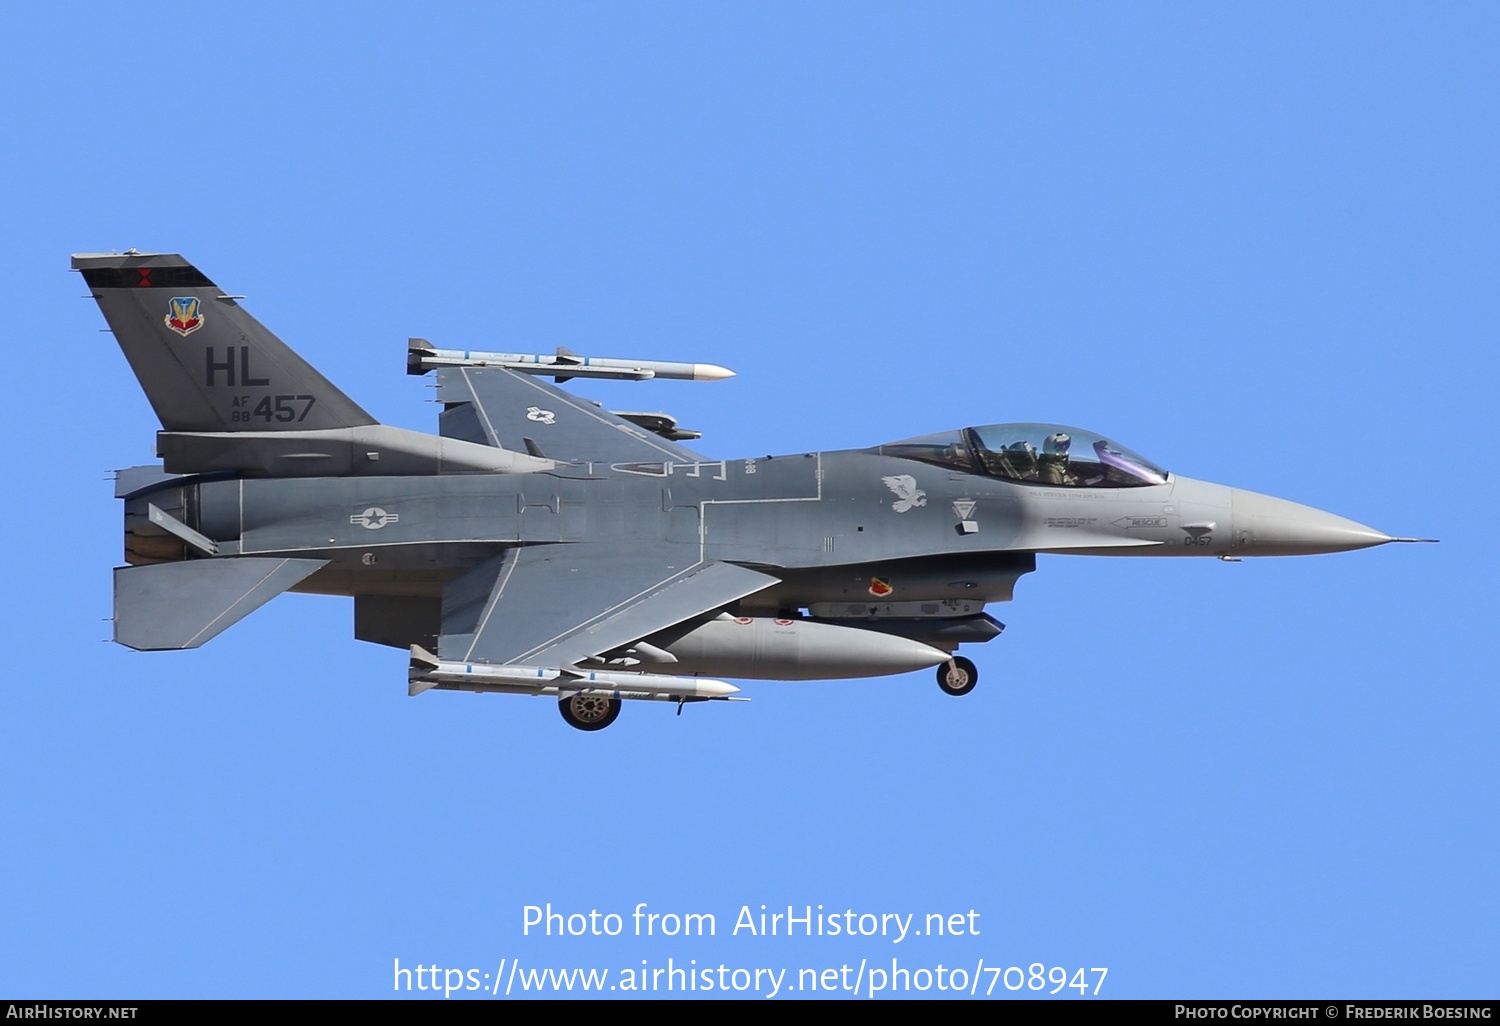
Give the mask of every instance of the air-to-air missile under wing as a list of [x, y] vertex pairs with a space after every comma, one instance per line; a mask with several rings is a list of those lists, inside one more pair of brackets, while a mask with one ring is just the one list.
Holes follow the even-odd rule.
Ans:
[[977, 671], [956, 649], [997, 637], [1003, 628], [983, 607], [1007, 599], [1038, 553], [1233, 557], [1337, 552], [1404, 540], [1306, 506], [1171, 474], [1104, 436], [1050, 424], [975, 426], [862, 449], [736, 460], [707, 459], [677, 443], [697, 436], [663, 414], [613, 413], [540, 380], [538, 376], [719, 379], [732, 373], [715, 365], [437, 349], [421, 339], [409, 343], [408, 371], [435, 374], [442, 408], [437, 436], [381, 425], [179, 255], [129, 253], [73, 257], [161, 422], [157, 465], [119, 471], [115, 494], [125, 502], [125, 563], [114, 574], [115, 641], [142, 651], [197, 647], [285, 590], [354, 597], [356, 638], [409, 650], [409, 693], [439, 689], [555, 696], [567, 722], [586, 731], [608, 726], [626, 699], [687, 703], [729, 699], [739, 688], [711, 677], [794, 680], [874, 676], [935, 667], [942, 690], [961, 695], [975, 687]]

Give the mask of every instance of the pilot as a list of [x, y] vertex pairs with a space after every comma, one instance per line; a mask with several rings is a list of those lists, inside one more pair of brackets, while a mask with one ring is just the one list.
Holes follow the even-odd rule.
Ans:
[[1042, 482], [1057, 485], [1069, 484], [1071, 480], [1068, 472], [1069, 450], [1071, 443], [1071, 437], [1063, 432], [1057, 432], [1044, 439], [1042, 452], [1038, 457], [1038, 477]]

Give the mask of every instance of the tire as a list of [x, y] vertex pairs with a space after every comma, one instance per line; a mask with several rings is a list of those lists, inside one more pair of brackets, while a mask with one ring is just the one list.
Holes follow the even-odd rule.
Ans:
[[939, 665], [936, 670], [936, 677], [939, 687], [948, 695], [961, 696], [970, 693], [978, 683], [978, 670], [973, 662], [963, 656], [953, 656], [950, 661]]
[[570, 726], [583, 731], [594, 731], [601, 730], [613, 723], [621, 711], [621, 700], [598, 695], [583, 694], [560, 699], [559, 710], [563, 718]]

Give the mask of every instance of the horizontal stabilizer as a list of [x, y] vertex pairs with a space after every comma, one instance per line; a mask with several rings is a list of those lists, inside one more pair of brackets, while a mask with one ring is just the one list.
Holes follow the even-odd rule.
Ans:
[[174, 650], [198, 647], [327, 564], [327, 560], [262, 557], [235, 557], [117, 568], [114, 572], [114, 641], [136, 650]]
[[115, 498], [119, 499], [128, 498], [138, 492], [154, 488], [179, 476], [175, 474], [167, 472], [161, 464], [124, 468], [116, 471], [115, 482]]

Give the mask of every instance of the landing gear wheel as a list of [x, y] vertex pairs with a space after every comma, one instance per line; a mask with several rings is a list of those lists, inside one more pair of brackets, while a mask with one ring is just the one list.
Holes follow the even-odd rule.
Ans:
[[966, 695], [974, 689], [978, 681], [978, 672], [974, 663], [963, 656], [953, 656], [950, 661], [939, 665], [936, 671], [937, 684], [946, 694], [957, 696]]
[[570, 726], [583, 731], [595, 731], [603, 729], [615, 721], [621, 710], [621, 701], [600, 695], [583, 694], [560, 699], [559, 710], [563, 718]]

